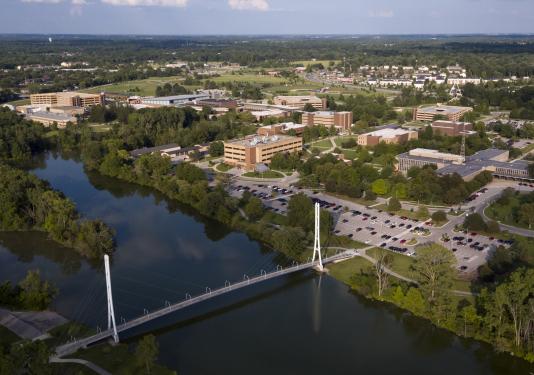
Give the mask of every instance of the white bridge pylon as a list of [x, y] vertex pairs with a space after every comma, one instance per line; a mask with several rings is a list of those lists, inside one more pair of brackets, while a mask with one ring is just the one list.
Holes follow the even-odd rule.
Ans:
[[320, 207], [319, 203], [315, 203], [315, 219], [314, 242], [314, 249], [313, 253], [312, 262], [315, 262], [316, 256], [318, 256], [318, 261], [319, 263], [317, 267], [321, 273], [324, 269], [322, 260], [320, 240]]
[[111, 283], [110, 270], [109, 261], [109, 257], [106, 253], [104, 256], [105, 268], [106, 286], [107, 294], [108, 316], [108, 331], [113, 327], [113, 332], [112, 336], [115, 343], [118, 343], [119, 341], [115, 319], [113, 300], [112, 294]]

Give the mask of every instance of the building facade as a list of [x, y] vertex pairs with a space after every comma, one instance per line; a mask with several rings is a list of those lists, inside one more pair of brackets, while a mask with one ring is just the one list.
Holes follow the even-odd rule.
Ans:
[[304, 112], [302, 115], [302, 124], [308, 126], [323, 125], [327, 127], [331, 127], [333, 126], [340, 129], [344, 131], [348, 131], [351, 127], [353, 122], [353, 113], [348, 111], [344, 112], [324, 111], [320, 111], [316, 112]]
[[418, 139], [418, 132], [416, 131], [401, 129], [399, 128], [395, 129], [389, 128], [379, 130], [359, 135], [357, 141], [359, 146], [374, 146], [382, 142], [389, 144], [401, 144], [413, 139]]
[[443, 116], [448, 119], [446, 120], [458, 122], [465, 114], [473, 110], [473, 108], [469, 107], [438, 105], [433, 106], [419, 107], [414, 109], [413, 114], [413, 119], [417, 121], [434, 121], [436, 116]]
[[263, 127], [258, 128], [257, 134], [261, 136], [273, 136], [282, 134], [286, 134], [290, 131], [293, 131], [296, 136], [302, 134], [306, 126], [302, 124], [297, 124], [290, 122], [286, 123], [283, 123], [271, 125], [261, 126]]
[[56, 125], [60, 128], [65, 128], [69, 122], [76, 125], [77, 121], [76, 117], [64, 114], [44, 111], [39, 111], [35, 112], [27, 113], [26, 118], [28, 119], [42, 124], [47, 127], [54, 125]]
[[528, 169], [528, 162], [521, 160], [512, 162], [508, 162], [509, 156], [509, 150], [489, 149], [480, 151], [468, 157], [464, 161], [462, 156], [425, 149], [415, 149], [397, 156], [397, 169], [402, 173], [406, 174], [410, 168], [434, 164], [437, 168], [436, 172], [441, 175], [457, 174], [466, 181], [472, 180], [475, 176], [484, 171], [490, 171], [494, 177], [529, 181], [534, 180], [529, 176]]
[[34, 94], [30, 95], [31, 106], [50, 107], [54, 107], [58, 106], [67, 107], [81, 107], [85, 108], [97, 105], [103, 105], [105, 102], [105, 98], [104, 94], [90, 94], [74, 92], [59, 92], [55, 93], [50, 93]]
[[326, 98], [321, 98], [314, 96], [276, 96], [273, 100], [274, 104], [293, 108], [303, 110], [307, 103], [311, 105], [318, 110], [322, 110], [326, 109]]
[[464, 134], [468, 134], [473, 129], [473, 125], [471, 123], [465, 122], [447, 121], [443, 120], [433, 121], [431, 125], [434, 134], [437, 134], [449, 136], [458, 136]]
[[278, 153], [289, 153], [301, 151], [303, 143], [302, 138], [283, 135], [277, 135], [273, 136], [253, 136], [243, 139], [224, 142], [224, 163], [249, 170], [254, 170], [257, 164], [269, 164], [273, 156]]

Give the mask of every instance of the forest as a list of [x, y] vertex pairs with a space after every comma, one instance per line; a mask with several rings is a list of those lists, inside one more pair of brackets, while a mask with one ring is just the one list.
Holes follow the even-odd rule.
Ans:
[[73, 248], [86, 258], [99, 259], [105, 254], [111, 254], [115, 247], [113, 230], [100, 220], [89, 220], [81, 218], [73, 202], [68, 199], [61, 193], [52, 189], [48, 183], [29, 173], [4, 164], [0, 164], [0, 230], [7, 231], [39, 230], [44, 231], [55, 241], [69, 247]]

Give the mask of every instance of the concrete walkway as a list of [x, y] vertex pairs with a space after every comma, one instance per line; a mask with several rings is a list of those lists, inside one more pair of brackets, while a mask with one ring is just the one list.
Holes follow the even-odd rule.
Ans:
[[66, 359], [54, 357], [50, 359], [50, 363], [73, 363], [82, 365], [90, 369], [96, 373], [102, 375], [112, 375], [111, 373], [105, 370], [91, 362], [81, 359]]
[[23, 339], [34, 340], [44, 336], [52, 329], [61, 325], [65, 324], [69, 321], [55, 312], [47, 311], [39, 311], [15, 312], [0, 308], [0, 324], [8, 329]]

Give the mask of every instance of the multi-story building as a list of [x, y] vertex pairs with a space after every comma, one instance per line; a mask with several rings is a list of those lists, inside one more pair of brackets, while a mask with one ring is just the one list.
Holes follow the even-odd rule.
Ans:
[[298, 109], [303, 110], [306, 104], [310, 104], [315, 108], [319, 110], [326, 109], [326, 98], [320, 98], [316, 96], [277, 96], [273, 98], [274, 105], [280, 105], [290, 107], [294, 109]]
[[373, 146], [379, 144], [380, 142], [384, 142], [388, 144], [401, 144], [413, 139], [418, 139], [418, 131], [407, 130], [399, 128], [394, 129], [392, 128], [386, 128], [375, 131], [359, 135], [358, 138], [358, 145], [365, 146]]
[[58, 106], [67, 107], [82, 107], [84, 108], [97, 105], [103, 105], [105, 102], [104, 94], [91, 94], [75, 92], [59, 92], [55, 93], [48, 93], [34, 94], [30, 95], [31, 106], [48, 107], [54, 107]]
[[224, 142], [224, 163], [249, 170], [254, 170], [257, 164], [269, 164], [273, 156], [278, 153], [289, 153], [301, 151], [303, 143], [302, 138], [283, 135], [277, 135], [273, 136], [252, 136], [242, 139]]
[[342, 112], [326, 111], [320, 111], [316, 112], [304, 112], [302, 115], [302, 124], [308, 126], [325, 125], [323, 126], [329, 127], [333, 126], [340, 129], [345, 131], [350, 129], [352, 125], [353, 119], [353, 113], [349, 111]]
[[437, 134], [449, 136], [458, 136], [464, 134], [468, 134], [472, 131], [473, 127], [472, 123], [440, 120], [435, 121], [431, 124], [434, 134]]
[[257, 134], [261, 136], [272, 136], [282, 134], [286, 134], [291, 131], [293, 131], [295, 135], [299, 135], [303, 133], [303, 132], [307, 125], [300, 124], [296, 124], [292, 122], [283, 123], [263, 126], [258, 129]]
[[435, 150], [423, 149], [418, 148], [397, 156], [397, 169], [402, 173], [406, 174], [410, 168], [434, 164], [437, 168], [436, 172], [441, 175], [456, 174], [460, 175], [466, 182], [472, 179], [481, 172], [486, 171], [491, 172], [495, 177], [530, 181], [534, 178], [529, 177], [528, 168], [528, 162], [521, 160], [512, 162], [508, 162], [509, 156], [509, 150], [489, 149], [480, 151], [464, 159], [462, 156], [448, 153], [443, 153]]
[[413, 115], [413, 119], [419, 121], [434, 121], [436, 116], [442, 116], [446, 117], [450, 121], [459, 121], [463, 115], [473, 110], [471, 107], [451, 106], [438, 104], [434, 106], [429, 106], [414, 108]]

